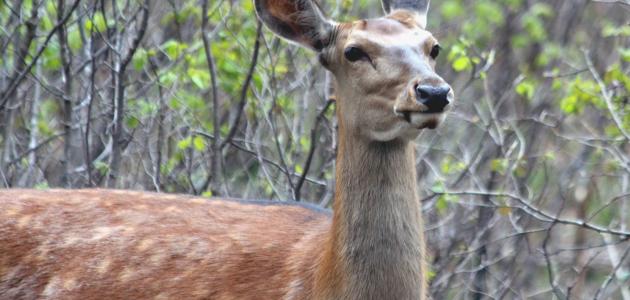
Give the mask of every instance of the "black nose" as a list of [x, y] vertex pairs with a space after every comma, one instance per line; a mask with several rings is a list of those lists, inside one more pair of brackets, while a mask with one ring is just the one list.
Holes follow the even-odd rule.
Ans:
[[448, 97], [450, 87], [446, 86], [439, 86], [418, 85], [416, 88], [416, 92], [417, 100], [429, 109], [423, 112], [428, 113], [436, 113], [443, 112], [444, 108], [449, 104]]

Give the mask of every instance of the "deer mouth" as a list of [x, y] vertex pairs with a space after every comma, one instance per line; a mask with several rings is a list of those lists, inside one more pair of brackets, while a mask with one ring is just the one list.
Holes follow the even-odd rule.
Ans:
[[444, 114], [441, 112], [431, 112], [427, 111], [423, 112], [417, 112], [405, 111], [403, 112], [397, 112], [397, 115], [403, 119], [413, 127], [417, 129], [435, 129], [439, 125], [441, 117]]
[[439, 121], [436, 119], [431, 119], [425, 122], [420, 125], [420, 129], [428, 128], [429, 129], [434, 129], [438, 127]]

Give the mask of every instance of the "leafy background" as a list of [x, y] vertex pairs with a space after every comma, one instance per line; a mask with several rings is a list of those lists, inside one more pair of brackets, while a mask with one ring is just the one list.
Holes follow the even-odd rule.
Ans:
[[[335, 130], [334, 103], [328, 101], [327, 75], [312, 53], [278, 39], [256, 21], [252, 1], [124, 1], [4, 0], [0, 2], [0, 187], [112, 187], [219, 196], [307, 201], [330, 207], [334, 184]], [[457, 104], [444, 125], [436, 131], [426, 131], [417, 139], [417, 164], [428, 237], [431, 289], [434, 299], [630, 299], [630, 104], [630, 3], [626, 0], [476, 0], [434, 0], [428, 26], [445, 50], [438, 60], [437, 69], [456, 91]], [[376, 1], [321, 1], [328, 16], [340, 21], [381, 16], [382, 10]]]

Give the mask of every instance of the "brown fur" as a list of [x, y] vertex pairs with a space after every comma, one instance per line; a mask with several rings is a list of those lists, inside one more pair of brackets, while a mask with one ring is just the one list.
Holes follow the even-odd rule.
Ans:
[[[298, 276], [308, 278], [313, 267], [302, 263], [313, 261], [317, 256], [305, 245], [322, 244], [326, 230], [330, 223], [328, 213], [299, 206], [244, 202], [126, 191], [98, 190], [58, 190], [44, 191], [22, 190], [6, 190], [0, 192], [0, 299], [189, 299], [279, 299], [288, 294], [290, 279]], [[310, 289], [309, 280], [304, 280], [302, 289]]]

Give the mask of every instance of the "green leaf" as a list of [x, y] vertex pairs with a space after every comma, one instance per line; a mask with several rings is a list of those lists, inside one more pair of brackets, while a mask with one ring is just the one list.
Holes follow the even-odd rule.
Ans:
[[522, 17], [521, 21], [523, 26], [527, 32], [534, 41], [542, 41], [547, 39], [547, 32], [544, 24], [541, 18], [535, 15], [531, 14], [527, 14]]
[[130, 117], [126, 118], [126, 123], [128, 127], [132, 129], [136, 128], [139, 124], [140, 123], [138, 119], [139, 118], [137, 118], [133, 116], [128, 116]]
[[433, 185], [431, 189], [433, 193], [443, 193], [444, 191], [444, 187], [442, 183], [437, 183]]
[[133, 57], [132, 59], [132, 63], [136, 71], [140, 71], [143, 70], [148, 58], [147, 52], [145, 49], [141, 48], [135, 52]]
[[202, 152], [204, 151], [206, 147], [205, 142], [203, 138], [199, 136], [195, 136], [194, 140], [193, 138], [193, 143], [194, 147], [197, 151]]
[[458, 58], [453, 61], [452, 66], [455, 71], [459, 72], [470, 69], [472, 66], [470, 59], [467, 57], [463, 56]]
[[508, 167], [508, 160], [506, 159], [493, 159], [490, 164], [491, 168], [491, 170], [497, 172], [504, 175]]
[[59, 44], [57, 39], [52, 39], [49, 43], [47, 47], [44, 48], [42, 55], [42, 63], [45, 70], [49, 71], [53, 71], [57, 70], [61, 67], [60, 54], [60, 49]]
[[189, 69], [187, 73], [187, 74], [193, 83], [200, 89], [206, 89], [209, 85], [210, 80], [210, 76], [209, 72], [205, 70], [193, 69]]
[[162, 49], [168, 56], [171, 60], [176, 60], [188, 46], [175, 40], [170, 40], [166, 42], [161, 46]]
[[300, 145], [303, 150], [311, 148], [310, 147], [310, 140], [307, 136], [303, 135], [305, 136], [301, 136], [299, 141], [300, 143]]
[[190, 137], [188, 137], [184, 139], [179, 141], [177, 144], [177, 148], [180, 150], [185, 150], [189, 148], [190, 147], [192, 143], [192, 138]]
[[521, 82], [515, 87], [515, 89], [516, 93], [530, 100], [532, 99], [535, 91], [535, 85], [531, 82], [526, 80]]
[[83, 42], [81, 38], [80, 33], [76, 26], [72, 26], [72, 30], [69, 31], [68, 36], [68, 42], [70, 49], [76, 51], [80, 49], [83, 45]]
[[451, 0], [452, 1], [447, 1], [442, 5], [441, 12], [443, 17], [447, 20], [451, 20], [457, 17], [462, 16], [465, 12], [463, 5], [459, 1]]
[[171, 71], [167, 71], [167, 72], [160, 74], [160, 82], [165, 85], [168, 86], [172, 85], [174, 83], [179, 79], [176, 73]]
[[441, 195], [436, 202], [436, 209], [438, 210], [439, 214], [444, 214], [446, 211], [448, 207], [448, 204], [446, 199], [447, 198], [443, 196], [445, 195]]
[[40, 25], [43, 31], [50, 31], [55, 26], [48, 15], [44, 15], [40, 20]]
[[57, 13], [57, 7], [56, 3], [53, 2], [55, 1], [46, 1], [46, 11], [48, 15], [56, 17]]
[[625, 36], [630, 36], [630, 25], [624, 25], [620, 26], [609, 24], [602, 29], [602, 33], [604, 37]]
[[492, 24], [501, 24], [504, 22], [503, 11], [500, 5], [496, 3], [487, 1], [477, 2], [475, 6], [475, 11], [477, 16], [482, 16], [486, 19]]
[[84, 25], [84, 29], [85, 28], [87, 32], [104, 32], [107, 28], [107, 24], [103, 15], [101, 12], [96, 12], [93, 17], [94, 18], [88, 19], [87, 19]]
[[40, 190], [46, 190], [50, 188], [48, 182], [39, 182], [41, 183], [37, 183], [34, 187], [35, 189]]
[[545, 3], [534, 3], [530, 9], [530, 12], [535, 15], [538, 16], [546, 18], [550, 18], [554, 16], [554, 12], [552, 7], [549, 4]]
[[575, 95], [569, 95], [561, 100], [560, 102], [560, 106], [563, 111], [568, 114], [572, 114], [581, 112], [581, 107], [578, 106], [578, 97]]
[[107, 163], [100, 161], [96, 161], [94, 164], [95, 169], [102, 175], [106, 175], [107, 174], [109, 170], [109, 166]]

